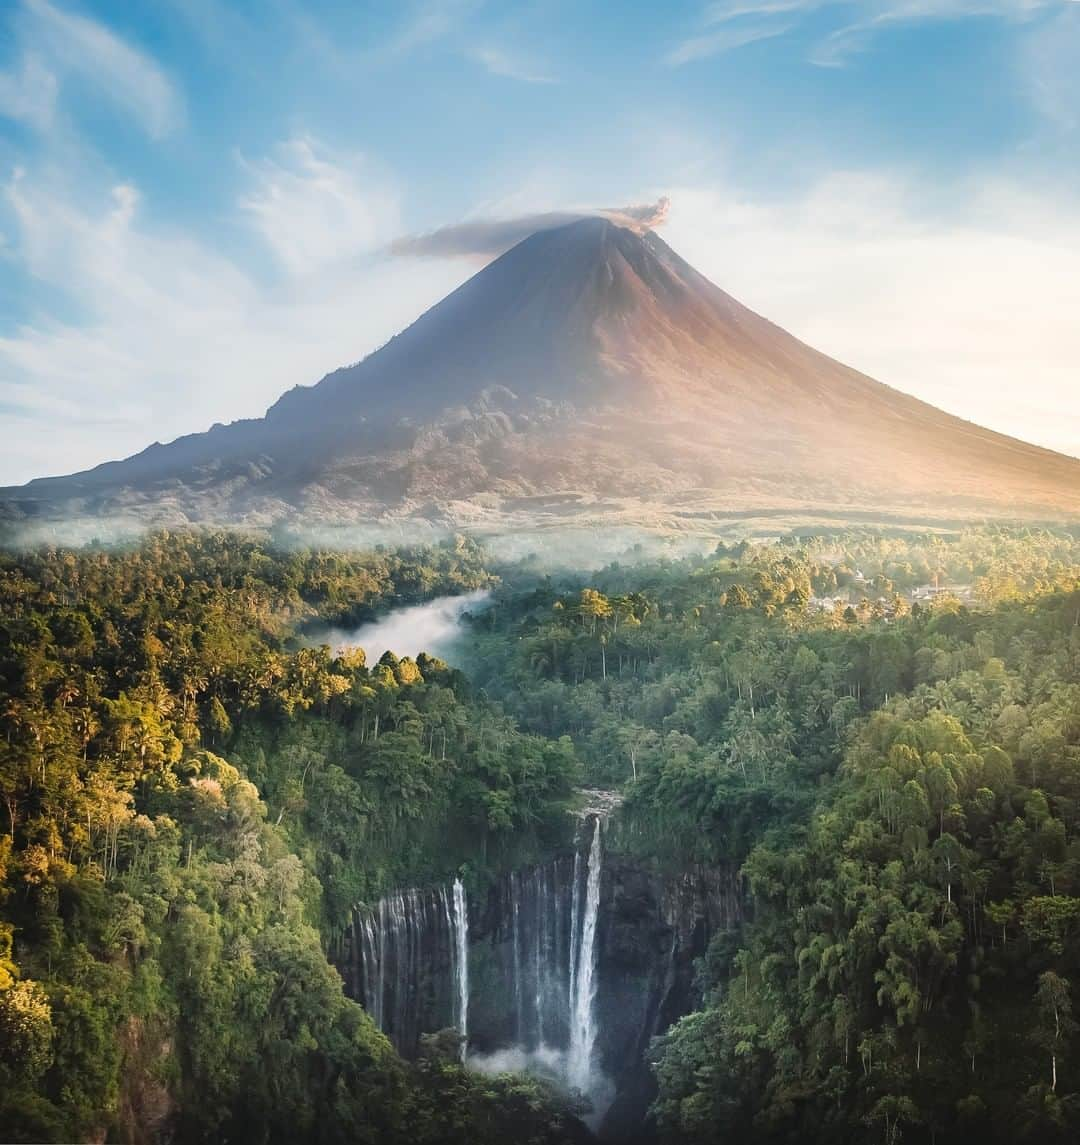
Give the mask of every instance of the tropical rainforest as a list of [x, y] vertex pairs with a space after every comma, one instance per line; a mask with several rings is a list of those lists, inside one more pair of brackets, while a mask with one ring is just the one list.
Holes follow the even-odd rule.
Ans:
[[[944, 535], [865, 530], [720, 544], [694, 556], [657, 558], [641, 551], [595, 572], [554, 569], [544, 555], [508, 563], [462, 537], [410, 549], [335, 552], [237, 532], [154, 532], [137, 543], [4, 549], [0, 559], [0, 1136], [5, 1140], [422, 1142], [585, 1142], [581, 1100], [537, 1078], [465, 1069], [452, 1030], [427, 1037], [416, 1060], [404, 1061], [343, 987], [336, 960], [355, 905], [392, 888], [459, 876], [475, 887], [566, 845], [581, 787], [619, 791], [620, 844], [663, 870], [725, 869], [746, 903], [741, 925], [715, 935], [697, 965], [695, 1003], [648, 1050], [656, 1089], [647, 1132], [660, 1142], [1077, 1141], [1080, 1132], [1080, 534], [1060, 529], [977, 528]], [[453, 666], [431, 654], [366, 656], [318, 642], [328, 627], [349, 628], [408, 603], [484, 588], [491, 602], [467, 618]]]

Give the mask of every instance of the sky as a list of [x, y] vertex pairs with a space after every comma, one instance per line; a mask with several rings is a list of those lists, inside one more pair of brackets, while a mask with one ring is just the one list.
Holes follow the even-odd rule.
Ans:
[[543, 0], [514, 4], [461, 0], [258, 0], [155, 0], [0, 0], [0, 485], [73, 471], [236, 418], [259, 416], [282, 391], [365, 356], [483, 265], [478, 253], [417, 254], [416, 236], [444, 227], [671, 199], [663, 238], [722, 288], [828, 354], [965, 418], [1080, 456], [1080, 3], [1075, 0], [629, 0]]

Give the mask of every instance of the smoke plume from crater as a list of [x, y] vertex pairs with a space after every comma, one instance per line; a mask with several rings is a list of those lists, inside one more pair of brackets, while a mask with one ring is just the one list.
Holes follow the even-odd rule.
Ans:
[[466, 257], [486, 261], [498, 256], [533, 233], [569, 224], [585, 218], [601, 217], [640, 233], [661, 225], [668, 214], [670, 203], [667, 197], [662, 197], [654, 203], [586, 210], [572, 210], [545, 212], [505, 219], [475, 220], [441, 227], [429, 232], [399, 237], [391, 242], [388, 249], [393, 255], [431, 257]]

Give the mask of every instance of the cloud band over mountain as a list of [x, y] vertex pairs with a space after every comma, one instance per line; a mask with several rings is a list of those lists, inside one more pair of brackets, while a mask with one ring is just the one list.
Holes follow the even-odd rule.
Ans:
[[665, 196], [654, 203], [588, 210], [545, 212], [504, 219], [482, 219], [444, 226], [428, 232], [400, 237], [391, 242], [388, 249], [393, 255], [444, 258], [466, 257], [488, 260], [503, 253], [533, 233], [565, 225], [588, 217], [602, 217], [640, 233], [661, 225], [667, 216], [671, 204]]

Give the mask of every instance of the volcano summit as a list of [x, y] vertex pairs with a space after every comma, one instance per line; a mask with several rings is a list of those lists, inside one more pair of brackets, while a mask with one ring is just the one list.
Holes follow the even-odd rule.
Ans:
[[1080, 510], [1080, 461], [978, 427], [883, 385], [821, 354], [745, 307], [698, 273], [658, 237], [602, 218], [587, 218], [533, 234], [498, 258], [368, 358], [284, 394], [262, 418], [214, 428], [69, 477], [41, 479], [0, 492], [6, 517], [24, 518], [125, 513], [161, 523], [195, 521], [263, 523], [294, 518], [329, 522], [414, 518], [455, 526], [556, 522], [629, 523], [691, 529], [730, 515], [879, 515], [907, 519], [1072, 517]]

